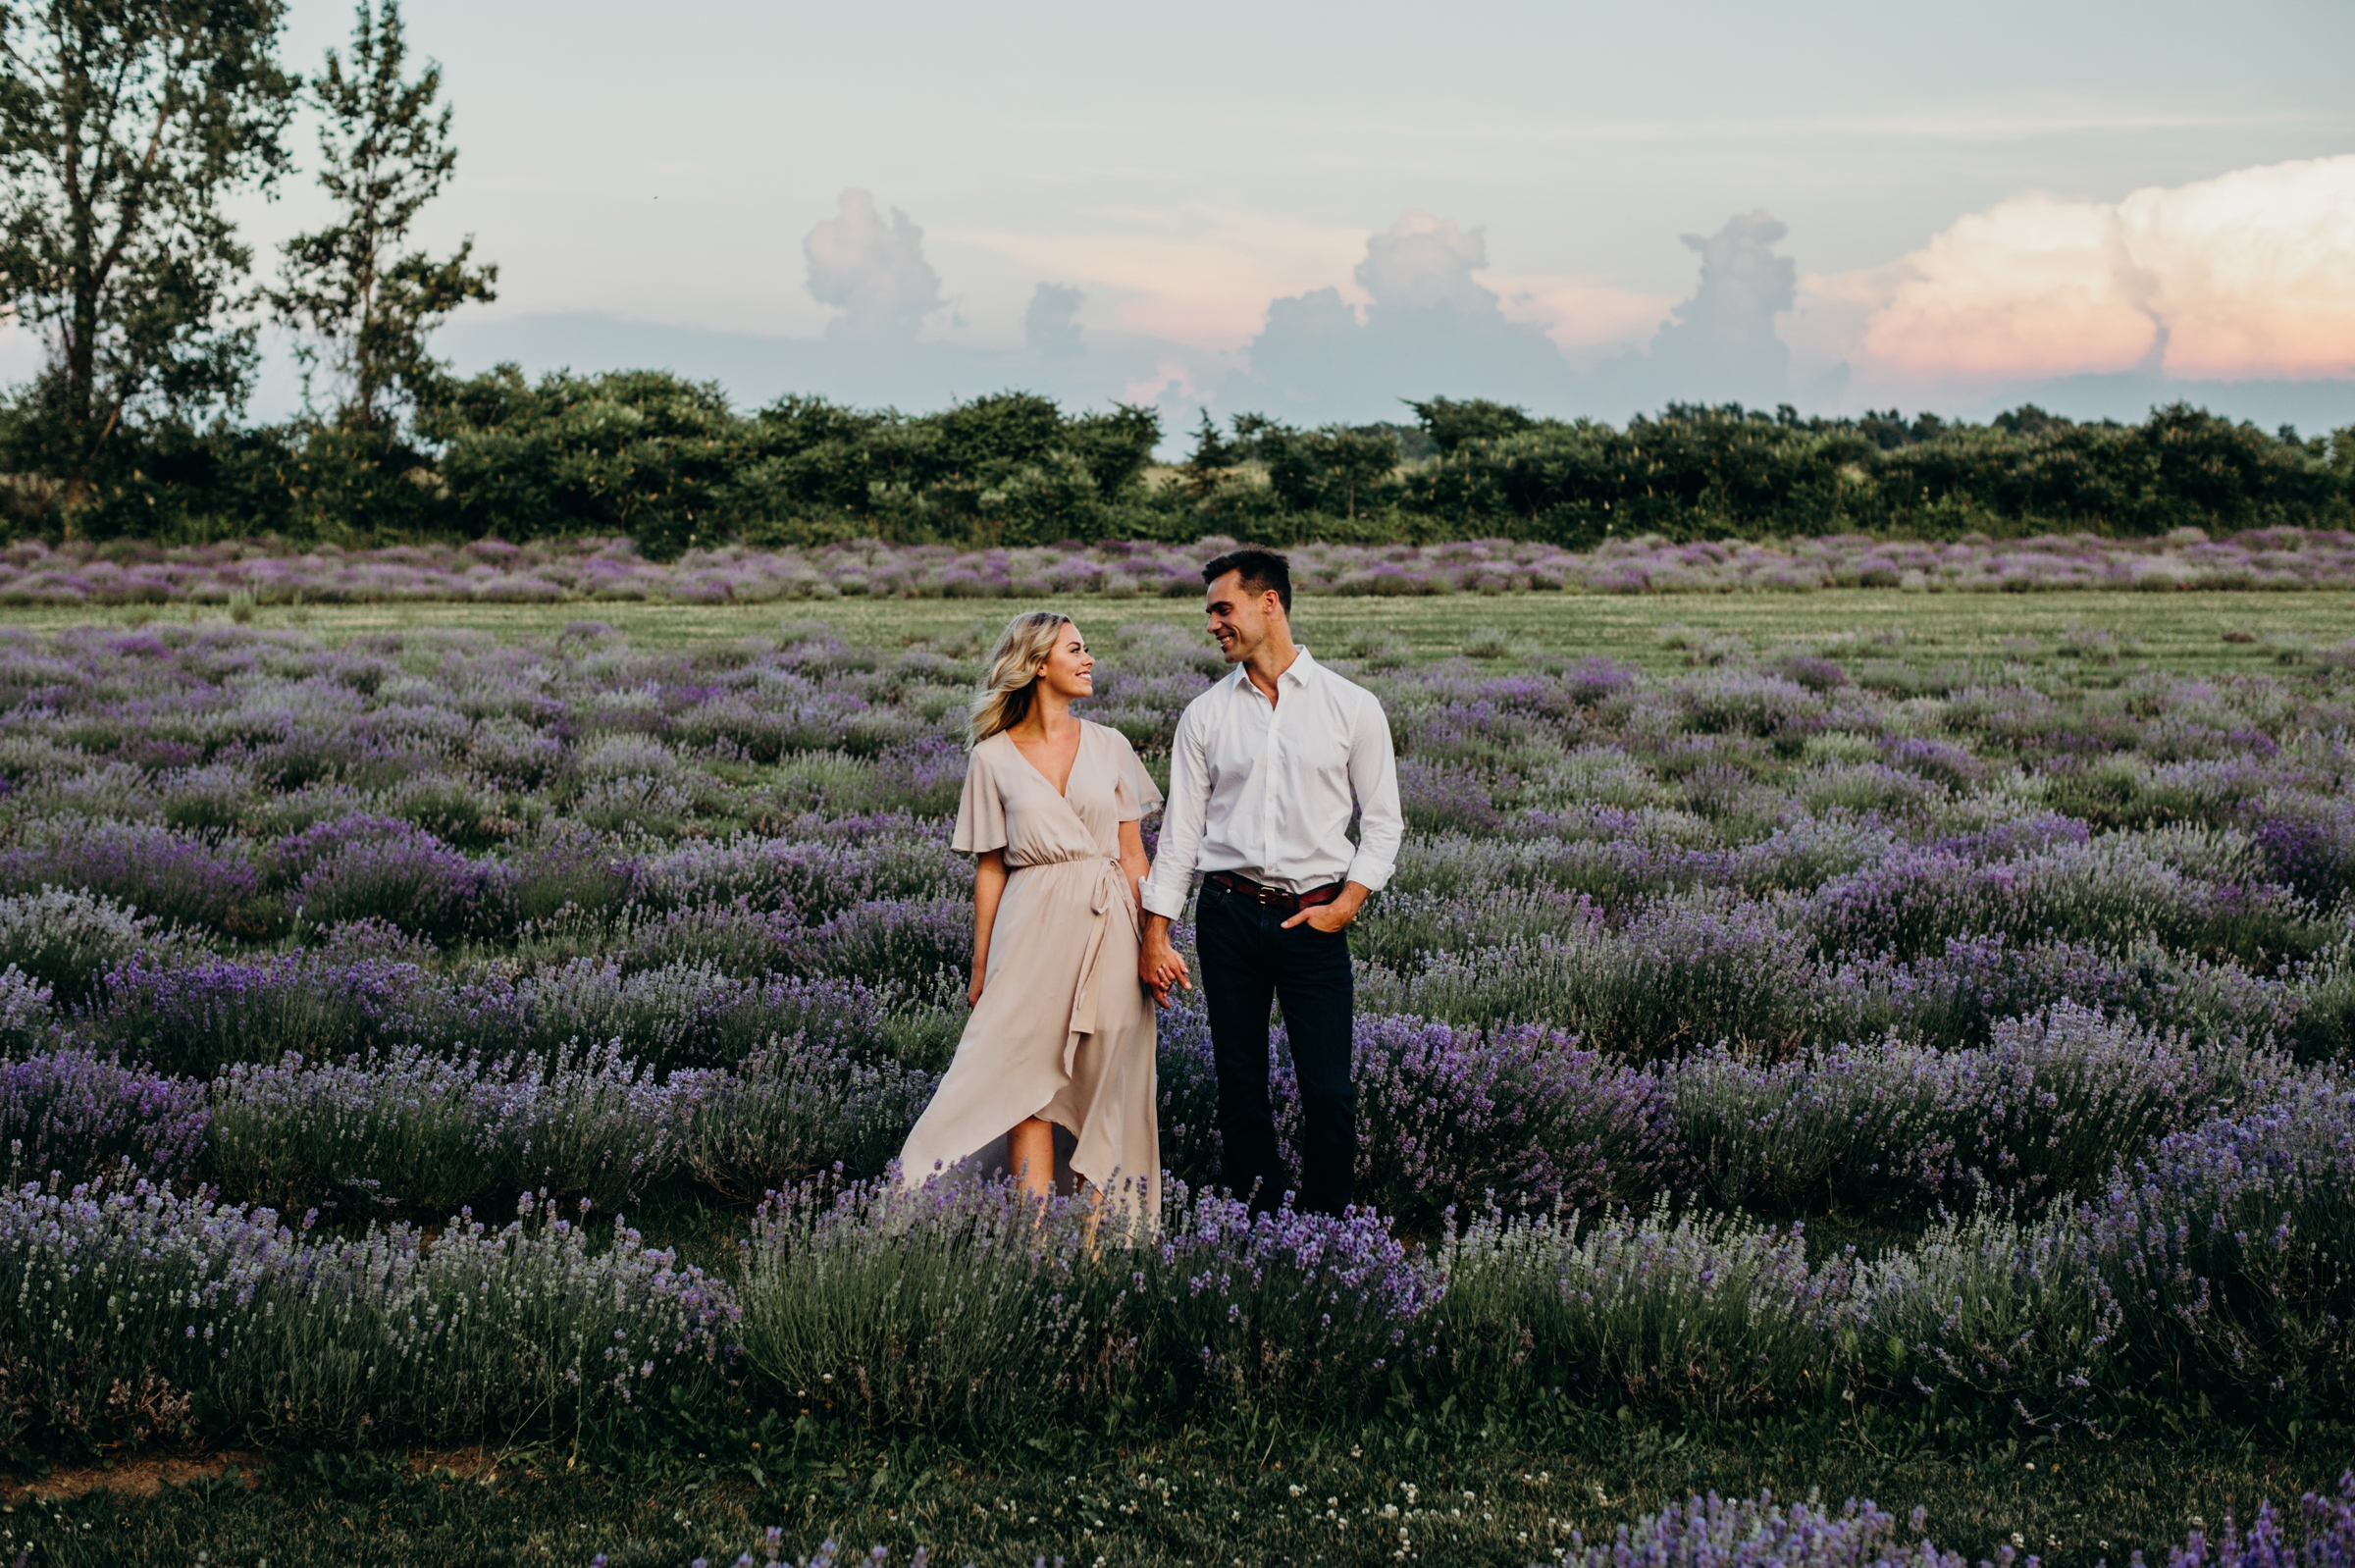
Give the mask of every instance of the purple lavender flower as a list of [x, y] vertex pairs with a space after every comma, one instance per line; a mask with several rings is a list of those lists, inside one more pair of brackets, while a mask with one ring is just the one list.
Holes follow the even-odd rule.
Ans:
[[209, 1118], [206, 1087], [199, 1081], [145, 1072], [85, 1052], [68, 1050], [0, 1065], [0, 1143], [8, 1144], [16, 1181], [40, 1181], [56, 1173], [69, 1187], [111, 1174], [126, 1163], [139, 1175], [161, 1183], [188, 1184], [196, 1175], [206, 1151]]

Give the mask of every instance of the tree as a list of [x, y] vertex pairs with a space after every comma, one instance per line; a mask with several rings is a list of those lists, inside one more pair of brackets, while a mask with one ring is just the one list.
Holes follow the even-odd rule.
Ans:
[[1207, 410], [1200, 411], [1193, 451], [1181, 467], [1183, 488], [1189, 496], [1200, 500], [1216, 494], [1224, 475], [1239, 463], [1238, 443], [1224, 438]]
[[401, 402], [413, 403], [436, 385], [445, 368], [426, 349], [429, 334], [464, 302], [494, 300], [497, 266], [472, 264], [472, 235], [445, 259], [403, 249], [415, 218], [451, 179], [457, 154], [450, 140], [451, 109], [441, 104], [441, 68], [430, 61], [415, 79], [404, 79], [405, 40], [397, 0], [360, 0], [348, 66], [331, 49], [311, 90], [322, 113], [320, 183], [340, 208], [340, 223], [287, 241], [280, 287], [269, 296], [279, 319], [308, 336], [295, 349], [304, 366], [306, 401], [323, 367], [340, 391], [335, 422], [346, 430], [390, 436]]
[[1336, 514], [1354, 522], [1362, 505], [1387, 500], [1400, 457], [1395, 438], [1380, 427], [1358, 428], [1331, 425], [1305, 433], [1270, 421], [1255, 432], [1259, 451], [1268, 467], [1271, 488], [1295, 511]]
[[49, 363], [25, 410], [40, 433], [41, 461], [64, 481], [68, 520], [90, 492], [90, 474], [109, 439], [130, 418], [242, 405], [256, 358], [254, 323], [241, 317], [251, 254], [221, 208], [225, 196], [251, 183], [268, 190], [284, 163], [282, 139], [295, 85], [273, 59], [284, 12], [282, 0], [59, 0], [29, 6], [0, 3], [0, 287], [8, 313], [47, 340]]
[[1443, 457], [1451, 455], [1469, 442], [1496, 440], [1528, 432], [1537, 426], [1525, 409], [1485, 399], [1456, 400], [1438, 395], [1426, 401], [1407, 400], [1423, 428], [1429, 433]]

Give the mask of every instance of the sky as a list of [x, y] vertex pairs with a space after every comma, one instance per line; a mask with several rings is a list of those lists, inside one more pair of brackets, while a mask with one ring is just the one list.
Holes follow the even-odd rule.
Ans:
[[[453, 320], [437, 344], [463, 371], [512, 358], [535, 370], [655, 366], [721, 383], [744, 405], [794, 392], [915, 408], [1019, 386], [1082, 404], [1156, 403], [1172, 427], [1253, 408], [1307, 423], [1403, 417], [1402, 397], [1492, 395], [1549, 414], [1618, 418], [1673, 400], [1979, 414], [2031, 397], [2062, 412], [2131, 417], [2172, 396], [2309, 430], [2355, 423], [2355, 12], [2344, 0], [1987, 1], [1964, 7], [1817, 0], [1403, 4], [832, 4], [678, 0], [656, 9], [599, 0], [409, 0], [411, 49], [442, 62], [462, 157], [421, 235], [439, 248], [468, 234], [500, 270], [498, 300]], [[306, 67], [348, 32], [348, 3], [293, 0], [287, 59]], [[262, 245], [322, 216], [302, 178], [240, 216]], [[283, 359], [267, 375], [256, 412], [294, 397]]]

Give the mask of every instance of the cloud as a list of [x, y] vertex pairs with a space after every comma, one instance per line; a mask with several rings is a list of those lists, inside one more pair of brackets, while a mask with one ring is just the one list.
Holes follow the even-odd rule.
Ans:
[[1732, 217], [1714, 235], [1684, 235], [1681, 242], [1701, 256], [1701, 277], [1693, 297], [1679, 305], [1652, 340], [1652, 378], [1661, 385], [1690, 387], [1687, 396], [1733, 397], [1762, 403], [1781, 397], [1788, 385], [1788, 350], [1777, 334], [1775, 317], [1793, 307], [1796, 295], [1796, 262], [1774, 254], [1771, 247], [1787, 236], [1788, 227], [1762, 209]]
[[1478, 228], [1462, 234], [1453, 224], [1418, 210], [1405, 210], [1389, 232], [1368, 238], [1365, 257], [1352, 274], [1379, 309], [1387, 308], [1416, 310], [1448, 309], [1468, 313], [1493, 312], [1499, 307], [1498, 295], [1475, 280], [1472, 273], [1486, 265], [1485, 230]]
[[1037, 287], [1024, 316], [1024, 346], [1041, 359], [1073, 359], [1085, 353], [1084, 336], [1075, 318], [1084, 296], [1077, 287], [1041, 282]]
[[1628, 289], [1589, 276], [1504, 275], [1492, 270], [1482, 272], [1480, 281], [1498, 294], [1500, 309], [1508, 320], [1538, 325], [1572, 364], [1590, 366], [1610, 352], [1638, 348], [1649, 341], [1676, 304], [1672, 296]]
[[2318, 378], [2355, 372], [2355, 155], [2247, 169], [2184, 186], [2141, 188], [2116, 203], [2074, 202], [2048, 195], [2025, 195], [1959, 220], [1893, 267], [1809, 281], [1811, 297], [1868, 307], [1851, 348], [1860, 372], [1878, 381], [1926, 385], [2001, 381], [2151, 368], [2177, 379]]
[[[1052, 235], [966, 230], [948, 237], [996, 252], [1034, 275], [1046, 273], [1088, 287], [1112, 332], [1223, 351], [1239, 347], [1259, 331], [1272, 298], [1294, 295], [1344, 280], [1368, 242], [1365, 230], [1323, 227], [1215, 207], [1191, 206], [1168, 211], [1118, 210], [1101, 213], [1093, 230]], [[1344, 289], [1356, 303], [1365, 298], [1352, 283]]]
[[837, 217], [814, 226], [804, 241], [811, 296], [844, 312], [826, 329], [829, 338], [888, 342], [913, 342], [926, 316], [943, 308], [939, 278], [922, 254], [922, 231], [896, 207], [885, 223], [868, 191], [852, 187], [841, 192]]
[[1793, 308], [1797, 295], [1796, 262], [1772, 250], [1788, 234], [1787, 226], [1762, 209], [1733, 216], [1712, 235], [1685, 235], [1681, 240], [1701, 257], [1700, 277], [1692, 296], [1674, 306], [1652, 336], [1648, 355], [1625, 354], [1601, 366], [1598, 385], [1609, 394], [1641, 407], [1666, 401], [1736, 402], [1768, 407], [1785, 399], [1790, 391], [1790, 353], [1778, 331], [1778, 319]]
[[1553, 407], [1569, 392], [1573, 376], [1560, 353], [1536, 324], [1506, 314], [1500, 294], [1474, 276], [1486, 263], [1485, 233], [1410, 209], [1386, 233], [1370, 236], [1352, 276], [1369, 299], [1363, 317], [1339, 287], [1326, 287], [1269, 302], [1264, 326], [1248, 347], [1249, 371], [1229, 383], [1225, 398], [1234, 404], [1311, 420], [1399, 418], [1402, 399], [1439, 395], [1477, 396]]

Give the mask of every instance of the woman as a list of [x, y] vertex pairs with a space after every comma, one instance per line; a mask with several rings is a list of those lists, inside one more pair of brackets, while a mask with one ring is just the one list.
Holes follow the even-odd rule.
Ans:
[[1137, 821], [1162, 799], [1124, 735], [1072, 714], [1070, 704], [1092, 694], [1092, 656], [1069, 616], [1035, 611], [1015, 618], [999, 641], [971, 715], [969, 760], [952, 847], [977, 856], [970, 1016], [952, 1065], [901, 1154], [902, 1178], [912, 1186], [1007, 1139], [1007, 1163], [1033, 1195], [1046, 1196], [1056, 1185], [1056, 1128], [1072, 1138], [1068, 1169], [1132, 1214], [1140, 1197], [1148, 1222], [1158, 1218], [1160, 1162], [1156, 1117], [1155, 1008], [1138, 982], [1138, 885], [1148, 869]]

